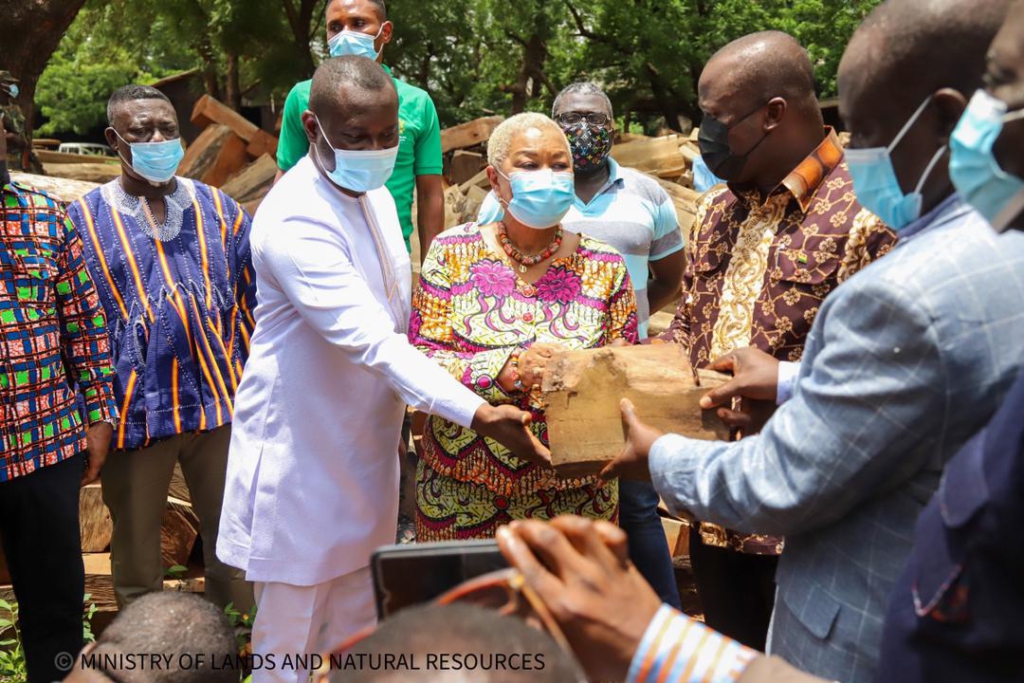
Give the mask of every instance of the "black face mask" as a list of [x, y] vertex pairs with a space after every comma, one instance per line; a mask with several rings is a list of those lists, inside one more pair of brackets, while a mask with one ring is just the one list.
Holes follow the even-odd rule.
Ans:
[[766, 105], [761, 105], [742, 117], [731, 126], [727, 126], [723, 123], [710, 115], [705, 114], [698, 133], [698, 145], [702, 156], [710, 171], [718, 177], [730, 182], [739, 177], [749, 157], [766, 138], [768, 133], [764, 134], [761, 139], [742, 155], [734, 155], [729, 147], [728, 136], [730, 129], [748, 118]]

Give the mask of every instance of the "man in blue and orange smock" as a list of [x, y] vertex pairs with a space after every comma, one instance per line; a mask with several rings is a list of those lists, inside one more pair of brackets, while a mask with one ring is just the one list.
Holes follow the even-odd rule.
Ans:
[[213, 187], [173, 175], [183, 153], [174, 108], [163, 94], [149, 87], [130, 85], [115, 91], [108, 105], [107, 141], [121, 156], [122, 175], [69, 206], [69, 215], [83, 237], [88, 268], [108, 316], [116, 374], [115, 391], [121, 415], [103, 474], [103, 497], [114, 521], [111, 548], [113, 581], [119, 606], [162, 587], [161, 522], [175, 465], [180, 463], [198, 517], [203, 541], [207, 598], [222, 606], [232, 603], [244, 612], [252, 603], [251, 590], [239, 573], [218, 561], [214, 553], [221, 510], [234, 398], [254, 327], [255, 279], [250, 260], [249, 239], [250, 218], [238, 204]]

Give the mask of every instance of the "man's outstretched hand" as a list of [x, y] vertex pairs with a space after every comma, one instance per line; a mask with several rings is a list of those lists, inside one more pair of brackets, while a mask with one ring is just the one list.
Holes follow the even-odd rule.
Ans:
[[[711, 390], [701, 399], [700, 405], [704, 409], [719, 408], [716, 415], [731, 429], [739, 430], [745, 435], [757, 432], [774, 412], [778, 388], [779, 360], [752, 346], [736, 350], [717, 359], [709, 365], [709, 369], [733, 374], [733, 379]], [[742, 409], [734, 410], [732, 404], [734, 398], [742, 398]]]
[[502, 444], [518, 457], [532, 463], [550, 467], [551, 463], [550, 452], [530, 430], [531, 418], [530, 414], [510, 405], [493, 406], [486, 404], [480, 407], [475, 414], [471, 427], [475, 431]]
[[616, 526], [604, 521], [594, 521], [572, 516], [564, 516], [547, 523], [534, 520], [515, 522], [498, 530], [497, 539], [502, 552], [509, 564], [520, 571], [528, 584], [545, 603], [583, 665], [590, 680], [625, 680], [632, 659], [648, 626], [662, 604], [659, 597], [629, 561], [626, 534]]
[[600, 476], [605, 480], [617, 477], [630, 480], [650, 481], [651, 477], [648, 463], [649, 453], [656, 440], [662, 436], [662, 432], [641, 422], [637, 416], [633, 404], [627, 399], [621, 399], [620, 409], [625, 442], [623, 449], [618, 456], [601, 471]]

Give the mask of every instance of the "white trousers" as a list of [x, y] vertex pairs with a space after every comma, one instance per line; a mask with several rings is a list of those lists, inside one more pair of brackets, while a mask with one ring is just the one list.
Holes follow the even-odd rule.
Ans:
[[365, 567], [328, 582], [310, 586], [299, 586], [274, 582], [254, 582], [257, 613], [252, 634], [252, 643], [255, 662], [264, 662], [253, 671], [253, 683], [307, 683], [309, 670], [290, 665], [286, 658], [290, 655], [293, 663], [298, 655], [325, 654], [355, 633], [377, 621], [370, 567]]

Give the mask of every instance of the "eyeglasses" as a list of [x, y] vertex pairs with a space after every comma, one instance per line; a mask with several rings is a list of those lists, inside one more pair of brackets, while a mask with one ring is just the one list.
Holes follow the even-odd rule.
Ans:
[[560, 114], [557, 118], [558, 123], [565, 125], [576, 125], [585, 120], [589, 124], [595, 126], [605, 126], [610, 122], [610, 118], [606, 115], [601, 113], [589, 113], [585, 114], [576, 112], [570, 112], [568, 113]]

